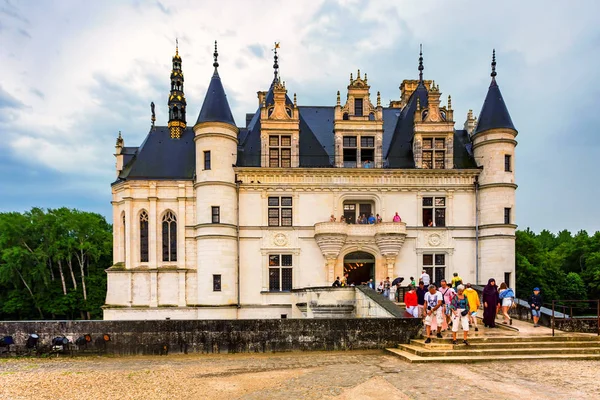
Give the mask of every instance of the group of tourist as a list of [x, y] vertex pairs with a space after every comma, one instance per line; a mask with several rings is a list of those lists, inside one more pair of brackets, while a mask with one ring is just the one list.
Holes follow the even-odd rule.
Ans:
[[[449, 286], [445, 279], [440, 280], [439, 287], [430, 282], [430, 277], [424, 270], [417, 288], [413, 286], [414, 281], [411, 276], [411, 284], [404, 297], [404, 301], [407, 313], [416, 318], [423, 318], [426, 331], [426, 338], [425, 343], [430, 343], [433, 332], [438, 338], [442, 338], [442, 333], [451, 327], [453, 344], [458, 344], [457, 334], [460, 328], [463, 332], [463, 344], [468, 345], [468, 333], [471, 327], [478, 332], [477, 315], [481, 303], [479, 295], [476, 290], [472, 288], [470, 282], [463, 286], [462, 279], [455, 272]], [[486, 327], [495, 328], [496, 315], [500, 313], [504, 318], [503, 324], [512, 324], [512, 320], [508, 313], [514, 302], [514, 291], [503, 282], [498, 289], [494, 279], [490, 279], [483, 291], [483, 322]], [[537, 287], [530, 301], [536, 327], [539, 319], [539, 307], [541, 307], [541, 298], [539, 298], [539, 290]], [[535, 320], [535, 308], [537, 308], [538, 316]]]
[[[371, 213], [368, 217], [364, 214], [357, 217], [355, 223], [358, 224], [375, 224], [382, 223], [383, 221], [382, 217], [378, 214], [375, 215]], [[355, 221], [347, 219], [344, 215], [340, 215], [339, 222], [347, 223], [351, 223]], [[402, 222], [401, 218], [397, 211], [392, 219], [392, 222]], [[337, 218], [332, 214], [329, 222], [337, 222]]]

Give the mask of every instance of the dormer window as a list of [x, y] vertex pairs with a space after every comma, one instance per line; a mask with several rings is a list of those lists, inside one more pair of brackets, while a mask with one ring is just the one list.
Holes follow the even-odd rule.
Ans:
[[446, 153], [445, 138], [424, 138], [423, 141], [423, 162], [422, 167], [425, 169], [445, 169], [445, 151]]
[[291, 167], [291, 136], [285, 135], [269, 135], [269, 167], [276, 168], [281, 167], [285, 168], [287, 167]]
[[363, 99], [361, 98], [355, 98], [354, 101], [354, 115], [357, 116], [363, 116]]

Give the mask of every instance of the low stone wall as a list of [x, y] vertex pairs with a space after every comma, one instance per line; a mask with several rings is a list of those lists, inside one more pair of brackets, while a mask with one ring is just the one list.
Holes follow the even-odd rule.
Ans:
[[[174, 320], [152, 321], [42, 321], [0, 322], [0, 336], [11, 335], [18, 346], [22, 346], [31, 332], [40, 335], [39, 345], [47, 346], [55, 336], [66, 336], [71, 342], [88, 333], [92, 336], [92, 342], [85, 348], [89, 350], [102, 350], [109, 354], [129, 355], [136, 354], [163, 354], [166, 345], [170, 353], [232, 353], [290, 351], [379, 349], [407, 342], [417, 336], [421, 325], [420, 320], [407, 318], [365, 318], [363, 319], [310, 319], [226, 320]], [[106, 344], [106, 348], [96, 349], [95, 339], [104, 334], [109, 334], [112, 340]]]

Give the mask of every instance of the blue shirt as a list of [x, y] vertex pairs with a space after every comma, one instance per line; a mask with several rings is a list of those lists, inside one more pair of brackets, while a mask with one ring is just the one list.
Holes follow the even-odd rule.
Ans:
[[370, 216], [368, 219], [368, 223], [371, 224], [375, 224], [376, 220], [374, 216]]

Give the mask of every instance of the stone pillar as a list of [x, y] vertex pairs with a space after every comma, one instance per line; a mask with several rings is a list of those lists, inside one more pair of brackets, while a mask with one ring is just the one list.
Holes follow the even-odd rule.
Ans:
[[132, 257], [134, 249], [132, 238], [134, 232], [133, 225], [134, 218], [133, 217], [133, 203], [131, 198], [125, 200], [126, 202], [126, 213], [125, 220], [126, 218], [125, 241], [125, 245], [126, 249], [125, 254], [125, 264], [126, 268], [132, 268], [134, 258]]
[[157, 223], [160, 227], [160, 222], [158, 221], [157, 208], [157, 197], [150, 197], [149, 212], [148, 230], [149, 236], [149, 264], [150, 268], [157, 268], [159, 258], [158, 253], [158, 249], [161, 246], [157, 246]]
[[326, 257], [326, 268], [328, 272], [328, 281], [329, 283], [333, 283], [335, 279], [335, 266], [337, 258], [338, 257], [333, 257], [329, 256], [331, 257]]

